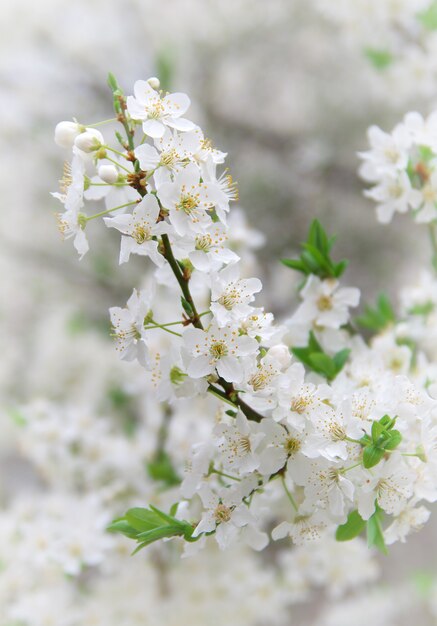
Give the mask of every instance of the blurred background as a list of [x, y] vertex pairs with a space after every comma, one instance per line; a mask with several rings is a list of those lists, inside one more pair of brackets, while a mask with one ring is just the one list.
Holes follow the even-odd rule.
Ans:
[[[292, 274], [280, 265], [279, 258], [293, 254], [316, 215], [330, 233], [338, 234], [337, 257], [351, 259], [345, 281], [362, 289], [362, 302], [371, 301], [382, 288], [395, 297], [399, 285], [412, 281], [429, 254], [425, 237], [405, 219], [395, 220], [388, 228], [377, 224], [372, 203], [363, 197], [356, 152], [367, 149], [366, 129], [374, 123], [389, 131], [409, 109], [429, 114], [437, 103], [437, 11], [431, 0], [232, 0], [123, 0], [3, 0], [0, 15], [0, 89], [2, 106], [0, 168], [1, 209], [0, 216], [0, 392], [3, 421], [0, 442], [3, 472], [0, 488], [3, 505], [8, 506], [15, 492], [39, 483], [22, 455], [14, 423], [22, 417], [17, 408], [39, 399], [50, 402], [86, 405], [98, 413], [116, 414], [120, 407], [136, 412], [135, 400], [125, 396], [131, 370], [118, 362], [108, 335], [107, 307], [124, 302], [142, 271], [141, 262], [119, 268], [113, 233], [90, 228], [92, 251], [79, 263], [73, 247], [60, 239], [54, 215], [59, 206], [48, 192], [57, 190], [64, 156], [52, 140], [57, 121], [75, 118], [85, 124], [112, 117], [111, 100], [105, 79], [111, 70], [127, 94], [137, 79], [157, 75], [165, 89], [187, 92], [193, 102], [189, 117], [199, 124], [217, 147], [229, 153], [227, 164], [239, 185], [240, 202], [249, 223], [265, 235], [265, 246], [256, 253], [265, 288], [264, 303], [279, 316], [290, 311], [294, 300]], [[398, 544], [382, 564], [388, 597], [393, 604], [392, 585], [416, 585], [424, 595], [435, 572], [436, 520], [404, 546]], [[291, 624], [315, 624], [321, 613], [320, 602], [293, 607]], [[437, 618], [420, 600], [409, 609], [423, 625], [436, 623]], [[403, 624], [404, 617], [398, 615], [391, 624]]]

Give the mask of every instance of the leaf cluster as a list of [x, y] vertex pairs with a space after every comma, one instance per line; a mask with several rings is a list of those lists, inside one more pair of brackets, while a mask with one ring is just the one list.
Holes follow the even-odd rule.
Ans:
[[109, 525], [108, 530], [112, 532], [119, 532], [136, 541], [138, 545], [133, 554], [154, 542], [159, 540], [178, 536], [183, 538], [187, 541], [196, 541], [198, 538], [191, 538], [194, 528], [189, 522], [175, 518], [177, 504], [175, 504], [168, 515], [152, 505], [148, 508], [133, 508], [128, 510], [124, 516], [115, 520]]
[[363, 466], [368, 469], [373, 467], [379, 463], [387, 451], [392, 451], [402, 442], [402, 436], [400, 432], [394, 428], [396, 418], [391, 418], [386, 414], [378, 421], [375, 420], [372, 424], [370, 435], [365, 435], [360, 441], [364, 447], [363, 452]]
[[286, 266], [302, 273], [306, 276], [314, 274], [322, 279], [331, 278], [339, 278], [344, 272], [348, 264], [347, 259], [336, 263], [331, 259], [331, 249], [336, 237], [329, 237], [318, 220], [313, 220], [310, 227], [307, 239], [302, 245], [302, 250], [299, 259], [282, 259], [281, 262]]
[[338, 374], [344, 366], [350, 353], [350, 349], [344, 349], [338, 352], [332, 357], [325, 353], [311, 330], [309, 337], [309, 342], [307, 347], [301, 348], [293, 348], [292, 353], [309, 369], [325, 377], [328, 381], [332, 381]]
[[394, 60], [393, 56], [388, 50], [368, 47], [364, 49], [364, 53], [366, 57], [370, 62], [374, 68], [381, 71], [386, 69]]
[[433, 1], [426, 10], [418, 14], [418, 19], [426, 29], [431, 30], [437, 30], [437, 1]]
[[146, 465], [146, 467], [148, 474], [152, 480], [163, 483], [164, 487], [169, 488], [180, 484], [181, 480], [175, 469], [169, 456], [165, 450], [160, 450], [153, 460]]
[[385, 543], [382, 524], [383, 512], [377, 504], [375, 504], [375, 512], [367, 521], [363, 520], [358, 511], [354, 510], [349, 514], [346, 522], [338, 527], [336, 533], [336, 540], [341, 542], [351, 540], [359, 536], [365, 529], [367, 532], [367, 542], [369, 547], [374, 547], [384, 554], [387, 554], [387, 548]]
[[378, 297], [375, 307], [373, 307], [366, 305], [364, 313], [356, 318], [356, 323], [362, 327], [378, 333], [391, 325], [396, 321], [396, 317], [390, 301], [387, 295], [381, 292]]

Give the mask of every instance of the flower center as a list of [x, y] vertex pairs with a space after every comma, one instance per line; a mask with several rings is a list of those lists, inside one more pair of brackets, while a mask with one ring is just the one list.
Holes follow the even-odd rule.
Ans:
[[248, 454], [251, 450], [251, 445], [250, 440], [248, 435], [243, 435], [239, 440], [239, 446], [243, 453]]
[[268, 382], [268, 379], [264, 372], [260, 371], [252, 376], [248, 381], [249, 385], [251, 385], [255, 392], [262, 389], [265, 388]]
[[223, 504], [221, 502], [216, 508], [214, 512], [214, 517], [217, 523], [224, 523], [228, 522], [231, 518], [231, 509]]
[[141, 334], [134, 324], [133, 324], [125, 330], [116, 325], [113, 326], [113, 330], [114, 332], [110, 335], [118, 342], [118, 346], [117, 350], [122, 350], [125, 346], [126, 342], [133, 340], [141, 340]]
[[317, 308], [321, 311], [327, 311], [332, 309], [333, 307], [331, 296], [321, 295], [317, 301]]
[[306, 410], [308, 403], [308, 401], [303, 397], [296, 397], [291, 400], [290, 406], [290, 410], [299, 414], [303, 414]]
[[205, 251], [203, 252], [208, 252], [212, 244], [212, 238], [210, 234], [205, 234], [207, 235], [201, 235], [197, 236], [195, 242], [195, 246], [196, 250]]
[[392, 163], [395, 164], [397, 163], [400, 157], [400, 153], [394, 148], [389, 148], [384, 151], [384, 154], [387, 160]]
[[301, 447], [301, 443], [299, 439], [292, 437], [288, 437], [284, 444], [285, 451], [286, 451], [288, 455], [292, 455], [299, 451]]
[[164, 106], [161, 100], [159, 98], [152, 102], [148, 104], [145, 108], [149, 119], [153, 119], [157, 120], [161, 118], [164, 112]]
[[169, 375], [171, 383], [175, 385], [176, 386], [182, 384], [187, 376], [187, 374], [182, 371], [179, 367], [175, 366], [173, 366], [170, 371]]
[[404, 364], [401, 358], [397, 357], [393, 357], [390, 361], [389, 365], [390, 369], [394, 371], [394, 372], [398, 372], [402, 370]]
[[228, 347], [224, 341], [216, 341], [211, 344], [210, 349], [210, 355], [215, 359], [219, 359], [227, 355], [228, 351]]
[[179, 204], [178, 203], [177, 208], [183, 211], [187, 214], [189, 214], [198, 207], [198, 197], [191, 194], [181, 196]]
[[329, 424], [328, 428], [331, 436], [333, 440], [337, 440], [341, 441], [345, 439], [347, 435], [343, 428], [338, 423], [332, 422], [334, 423]]
[[396, 199], [402, 197], [404, 190], [402, 186], [398, 183], [395, 183], [389, 187], [388, 192], [391, 198]]
[[435, 189], [430, 185], [425, 185], [422, 189], [423, 199], [424, 197], [425, 202], [430, 203], [435, 203], [437, 199], [437, 193]]
[[172, 149], [167, 152], [165, 152], [161, 153], [160, 163], [162, 166], [171, 167], [178, 159], [178, 155], [175, 149]]
[[241, 292], [236, 288], [231, 286], [218, 298], [217, 302], [221, 305], [228, 310], [231, 310], [241, 299]]
[[151, 238], [151, 233], [150, 229], [146, 226], [142, 224], [137, 224], [134, 230], [132, 235], [135, 240], [138, 244], [142, 244]]

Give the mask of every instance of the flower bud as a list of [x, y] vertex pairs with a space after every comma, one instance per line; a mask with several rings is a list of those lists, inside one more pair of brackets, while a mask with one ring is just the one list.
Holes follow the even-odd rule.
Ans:
[[281, 369], [285, 369], [289, 365], [291, 361], [291, 357], [289, 349], [285, 344], [279, 344], [269, 349], [266, 356], [271, 359], [276, 361], [280, 365]]
[[105, 183], [112, 184], [118, 181], [118, 172], [115, 166], [111, 164], [104, 164], [99, 166], [98, 171], [98, 175]]
[[73, 145], [76, 138], [81, 132], [81, 128], [79, 124], [75, 122], [66, 121], [62, 121], [57, 124], [55, 129], [55, 133], [54, 140], [57, 145], [63, 148], [71, 148]]
[[87, 128], [85, 132], [82, 133], [77, 136], [74, 142], [75, 146], [87, 154], [96, 150], [104, 143], [104, 139], [102, 135], [97, 129]]
[[147, 82], [153, 89], [158, 90], [160, 87], [160, 82], [158, 78], [156, 77], [152, 77], [148, 79]]

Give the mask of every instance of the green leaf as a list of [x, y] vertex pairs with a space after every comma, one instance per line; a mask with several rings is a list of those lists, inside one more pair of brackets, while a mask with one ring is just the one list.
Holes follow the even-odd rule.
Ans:
[[383, 457], [385, 452], [384, 449], [378, 447], [372, 444], [364, 448], [363, 455], [363, 464], [365, 468], [369, 469], [373, 467], [378, 464]]
[[304, 242], [303, 246], [307, 252], [311, 255], [312, 258], [319, 267], [325, 270], [328, 276], [333, 276], [333, 265], [328, 256], [327, 257], [315, 247], [312, 245]]
[[7, 413], [12, 420], [17, 426], [22, 427], [26, 425], [27, 425], [28, 421], [26, 418], [18, 409], [13, 408], [8, 410], [7, 409]]
[[338, 374], [343, 368], [348, 358], [351, 350], [346, 348], [336, 353], [332, 359], [336, 368], [336, 373]]
[[334, 265], [334, 278], [338, 278], [344, 273], [348, 266], [349, 262], [349, 261], [345, 259]]
[[137, 535], [137, 539], [141, 540], [141, 544], [146, 542], [148, 544], [163, 538], [166, 538], [175, 536], [179, 536], [182, 534], [180, 525], [173, 525], [167, 524], [141, 533]]
[[393, 56], [388, 50], [372, 48], [369, 47], [364, 49], [364, 53], [367, 58], [374, 67], [379, 70], [383, 70], [387, 68], [393, 61]]
[[436, 580], [435, 575], [428, 571], [420, 570], [412, 573], [412, 579], [417, 591], [421, 597], [425, 599], [430, 598], [433, 591]]
[[393, 308], [386, 294], [382, 293], [378, 295], [376, 306], [373, 308], [366, 304], [363, 315], [356, 318], [356, 323], [363, 327], [376, 332], [380, 332], [395, 322], [396, 318]]
[[134, 539], [138, 536], [138, 531], [127, 523], [126, 519], [121, 518], [118, 520], [114, 520], [107, 528], [108, 531], [113, 532], [119, 532], [130, 538]]
[[151, 505], [149, 509], [143, 508], [133, 508], [127, 511], [124, 516], [115, 520], [108, 528], [111, 532], [120, 532], [128, 537], [136, 540], [139, 544], [134, 553], [153, 542], [157, 541], [164, 538], [169, 538], [177, 536], [183, 537], [188, 541], [195, 541], [198, 539], [192, 537], [193, 527], [190, 523], [184, 520], [180, 520], [174, 517], [178, 505], [177, 503], [172, 506], [170, 514], [167, 514], [155, 507]]
[[310, 274], [316, 275], [323, 279], [331, 277], [338, 277], [343, 273], [347, 266], [347, 261], [343, 260], [335, 265], [330, 256], [330, 252], [336, 237], [329, 237], [318, 220], [313, 220], [310, 226], [306, 242], [301, 245], [302, 250], [299, 259], [281, 259], [284, 265], [302, 273], [307, 276]]
[[329, 253], [331, 245], [327, 235], [322, 226], [319, 220], [314, 219], [310, 227], [308, 239], [308, 243], [313, 245], [318, 248], [319, 248], [322, 253], [327, 254]]
[[118, 89], [118, 85], [115, 77], [112, 73], [108, 73], [108, 77], [107, 80], [108, 84], [112, 91], [114, 91]]
[[411, 315], [424, 315], [424, 316], [428, 315], [434, 311], [435, 307], [434, 302], [430, 301], [423, 304], [419, 304], [412, 307], [407, 311]]
[[311, 352], [308, 348], [293, 348], [292, 350], [292, 354], [305, 365], [311, 369], [312, 369], [312, 365], [310, 360], [309, 359]]
[[366, 446], [370, 444], [372, 444], [372, 440], [370, 436], [366, 434], [360, 439], [360, 441], [361, 445]]
[[336, 376], [336, 369], [332, 359], [324, 353], [320, 352], [315, 352], [317, 353], [313, 353], [309, 356], [309, 360], [313, 370], [324, 375], [329, 381]]
[[148, 474], [153, 480], [163, 482], [168, 487], [179, 485], [181, 480], [175, 469], [169, 456], [163, 449], [157, 455], [153, 461], [149, 462], [146, 466]]
[[400, 444], [402, 440], [402, 436], [400, 432], [397, 430], [391, 430], [389, 434], [390, 434], [390, 439], [386, 442], [384, 446], [385, 450], [393, 450]]
[[426, 10], [418, 14], [418, 18], [422, 25], [429, 30], [437, 30], [437, 3], [435, 0]]
[[323, 350], [315, 335], [313, 331], [310, 331], [309, 336], [309, 342], [308, 346], [311, 352], [323, 352]]
[[376, 443], [383, 432], [384, 431], [384, 427], [380, 422], [376, 421], [374, 421], [371, 428], [372, 440]]
[[167, 91], [171, 89], [176, 63], [176, 58], [175, 54], [167, 43], [156, 56], [156, 64], [157, 76], [159, 77], [161, 89]]
[[144, 508], [132, 508], [127, 511], [124, 517], [129, 524], [139, 532], [149, 531], [152, 528], [159, 526], [162, 522], [161, 518], [155, 513], [151, 510]]
[[367, 521], [367, 541], [369, 547], [375, 547], [384, 554], [388, 553], [384, 538], [381, 519], [382, 515], [381, 509], [377, 506], [374, 514]]
[[383, 428], [388, 430], [392, 428], [395, 424], [396, 422], [396, 418], [391, 418], [389, 415], [385, 414], [379, 421]]
[[170, 516], [174, 517], [176, 515], [179, 504], [178, 502], [175, 502], [171, 507], [169, 512]]
[[306, 274], [305, 265], [301, 260], [295, 259], [281, 259], [281, 263], [287, 267]]
[[304, 264], [306, 265], [308, 274], [312, 273], [315, 274], [319, 274], [320, 270], [318, 264], [316, 260], [310, 252], [306, 250], [303, 250], [301, 254], [301, 258]]
[[311, 370], [324, 376], [329, 380], [334, 379], [336, 375], [340, 372], [344, 365], [350, 352], [349, 349], [342, 350], [333, 357], [331, 357], [325, 353], [311, 330], [309, 337], [309, 342], [307, 347], [301, 348], [293, 348], [291, 351], [296, 357], [299, 360]]
[[365, 529], [366, 525], [366, 521], [363, 520], [356, 509], [349, 514], [346, 523], [338, 526], [335, 537], [337, 541], [348, 541], [353, 539], [359, 535]]

